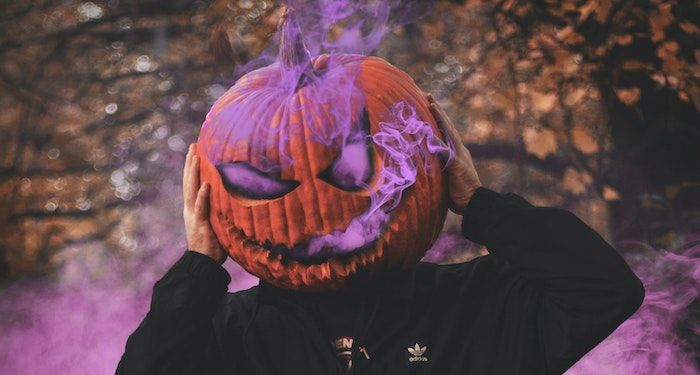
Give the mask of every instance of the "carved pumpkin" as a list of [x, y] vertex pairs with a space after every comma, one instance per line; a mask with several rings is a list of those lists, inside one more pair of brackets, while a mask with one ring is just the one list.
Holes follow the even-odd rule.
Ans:
[[[391, 155], [376, 143], [383, 127], [408, 113], [424, 123], [431, 132], [440, 135], [423, 93], [408, 75], [380, 58], [357, 55], [322, 55], [312, 59], [285, 14], [281, 23], [280, 62], [248, 73], [215, 102], [205, 120], [198, 141], [201, 181], [211, 183], [210, 222], [219, 240], [233, 259], [249, 272], [278, 287], [308, 291], [327, 291], [341, 288], [355, 275], [388, 267], [410, 266], [419, 261], [438, 236], [446, 215], [445, 183], [440, 159], [433, 153], [415, 153], [411, 155]], [[389, 198], [383, 205], [393, 205], [384, 215], [367, 215], [368, 209], [378, 209], [377, 191], [383, 187], [392, 158], [394, 163], [407, 163], [414, 166], [414, 182], [402, 193]], [[419, 141], [417, 134], [401, 134], [404, 140]], [[372, 225], [376, 226], [374, 235], [365, 236]], [[396, 111], [396, 103], [405, 103], [403, 110]], [[293, 85], [284, 84], [292, 75]]]

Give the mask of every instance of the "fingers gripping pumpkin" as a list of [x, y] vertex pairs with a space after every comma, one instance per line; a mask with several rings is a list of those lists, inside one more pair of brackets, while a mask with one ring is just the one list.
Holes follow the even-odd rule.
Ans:
[[342, 288], [353, 276], [386, 268], [416, 264], [438, 236], [446, 215], [445, 181], [440, 161], [435, 150], [440, 148], [439, 133], [422, 92], [408, 75], [382, 59], [358, 55], [323, 55], [311, 59], [289, 14], [280, 23], [280, 61], [245, 75], [213, 105], [202, 126], [197, 149], [201, 158], [200, 177], [212, 186], [210, 221], [219, 240], [233, 259], [249, 272], [278, 287], [308, 291], [324, 291]]

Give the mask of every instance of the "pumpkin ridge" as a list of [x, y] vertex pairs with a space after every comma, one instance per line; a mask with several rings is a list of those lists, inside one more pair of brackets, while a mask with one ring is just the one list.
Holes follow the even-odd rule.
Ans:
[[[287, 233], [288, 222], [285, 220], [277, 220], [283, 209], [283, 203], [280, 201], [285, 198], [283, 197], [270, 201], [266, 206], [270, 226], [270, 238], [272, 242], [281, 243], [289, 243]], [[279, 150], [271, 145], [279, 145], [280, 141], [279, 116], [280, 108], [276, 108], [272, 117], [272, 121], [277, 124], [277, 132], [272, 125], [272, 131], [267, 131], [267, 138], [265, 144], [265, 149], [264, 154], [268, 162], [276, 166], [280, 169], [280, 175], [282, 178], [282, 166], [280, 160]]]
[[[321, 165], [313, 154], [320, 153], [324, 160], [332, 160], [331, 152], [333, 140], [327, 140], [329, 145], [321, 144], [311, 138], [311, 134], [306, 130], [309, 128], [307, 121], [313, 121], [313, 128], [319, 133], [326, 131], [322, 119], [327, 120], [332, 117], [323, 118], [317, 111], [316, 105], [306, 106], [306, 100], [305, 93], [300, 93], [300, 99], [303, 123], [304, 137], [306, 141], [306, 155], [310, 165], [311, 175], [315, 192], [318, 199], [319, 207], [319, 215], [321, 219], [322, 229], [323, 234], [327, 234], [335, 230], [335, 216], [330, 205], [321, 203], [322, 198], [327, 198], [327, 202], [337, 202], [331, 198], [338, 198], [338, 201], [345, 201], [338, 196], [340, 192], [333, 188], [318, 180], [316, 172], [328, 167], [324, 165]], [[329, 137], [329, 133], [318, 135], [321, 137]], [[327, 112], [321, 111], [326, 116]], [[331, 156], [327, 158], [324, 156]]]
[[[330, 231], [342, 228], [346, 228], [349, 224], [351, 220], [346, 217], [355, 216], [365, 211], [367, 205], [364, 200], [361, 205], [356, 202], [360, 199], [357, 194], [341, 192], [339, 189], [329, 187], [328, 191], [332, 192], [333, 196], [331, 202], [339, 202], [338, 208], [340, 208], [339, 212], [332, 221]], [[329, 112], [327, 106], [321, 106], [323, 112], [327, 119], [333, 118]], [[329, 165], [320, 167], [322, 171], [330, 166], [330, 162]], [[348, 195], [351, 199], [342, 199]], [[332, 213], [334, 210], [327, 210]], [[325, 185], [325, 181], [320, 183]]]
[[312, 184], [315, 199], [312, 200], [313, 208], [311, 209], [311, 213], [318, 222], [317, 228], [321, 227], [324, 233], [328, 233], [330, 228], [321, 215], [321, 208], [320, 206], [327, 203], [318, 201], [320, 198], [319, 193], [323, 187], [319, 187], [319, 181], [317, 181], [314, 171], [320, 170], [315, 159], [312, 154], [313, 142], [307, 129], [308, 128], [306, 108], [306, 100], [302, 92], [297, 97], [300, 104], [299, 109], [301, 121], [301, 128], [303, 132], [303, 142], [301, 142], [303, 149], [299, 153], [304, 156], [306, 163], [303, 164], [308, 166], [308, 183]]
[[[289, 243], [291, 245], [304, 240], [304, 233], [303, 229], [307, 227], [308, 221], [302, 202], [302, 192], [307, 187], [301, 185], [283, 198], [285, 217], [287, 219]], [[285, 131], [284, 142], [287, 143], [288, 154], [284, 156], [286, 167], [290, 171], [292, 178], [300, 182], [304, 181], [298, 171], [298, 166], [294, 159], [292, 127], [291, 123], [292, 119], [291, 109], [285, 105], [281, 114], [280, 122], [288, 125], [279, 131]]]
[[[293, 164], [295, 179], [303, 183], [296, 189], [299, 200], [301, 209], [305, 222], [304, 229], [301, 233], [300, 241], [306, 242], [308, 238], [306, 231], [320, 227], [321, 218], [319, 214], [318, 202], [316, 200], [316, 193], [314, 185], [309, 185], [313, 180], [313, 174], [306, 166], [310, 165], [306, 149], [307, 148], [306, 141], [304, 137], [305, 133], [299, 131], [295, 134], [289, 135], [290, 147], [290, 153], [294, 160]], [[299, 117], [299, 110], [292, 114], [290, 109], [287, 110], [289, 119], [288, 124], [296, 123], [298, 126], [303, 128], [303, 122], [297, 120]], [[294, 108], [299, 108], [299, 95], [295, 93], [294, 100]], [[291, 133], [291, 124], [289, 127]]]

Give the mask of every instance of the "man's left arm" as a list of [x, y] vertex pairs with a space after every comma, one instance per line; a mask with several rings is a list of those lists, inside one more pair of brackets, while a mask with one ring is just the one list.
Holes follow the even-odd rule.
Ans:
[[462, 228], [463, 234], [472, 241], [485, 245], [492, 255], [508, 263], [524, 277], [535, 282], [539, 291], [539, 302], [537, 320], [539, 339], [539, 348], [547, 373], [562, 373], [605, 338], [638, 309], [644, 297], [644, 286], [618, 253], [597, 233], [571, 212], [553, 207], [535, 207], [519, 196], [511, 193], [501, 194], [480, 186], [473, 195], [464, 213]]
[[534, 282], [537, 292], [537, 333], [539, 337], [535, 344], [546, 373], [561, 374], [607, 336], [638, 309], [644, 299], [644, 289], [641, 282], [615, 250], [597, 233], [569, 211], [552, 207], [535, 207], [521, 197], [511, 193], [501, 194], [482, 187], [470, 153], [461, 141], [459, 132], [433, 97], [428, 95], [431, 112], [446, 138], [454, 147], [453, 159], [447, 166], [449, 205], [454, 212], [463, 215], [462, 232], [468, 239], [486, 246], [493, 256], [511, 265], [523, 277]]

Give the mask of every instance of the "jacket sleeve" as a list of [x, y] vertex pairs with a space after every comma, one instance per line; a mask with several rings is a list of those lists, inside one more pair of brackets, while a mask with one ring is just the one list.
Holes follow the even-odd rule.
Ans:
[[637, 310], [644, 298], [644, 289], [642, 283], [616, 251], [597, 233], [569, 211], [552, 207], [535, 207], [519, 196], [511, 193], [502, 194], [480, 187], [469, 202], [462, 221], [462, 233], [472, 241], [485, 245], [492, 256], [509, 264], [537, 289], [537, 347], [535, 351], [540, 358], [535, 358], [546, 374], [561, 374], [604, 339]]
[[142, 374], [219, 374], [223, 367], [222, 356], [218, 351], [212, 324], [212, 318], [226, 293], [230, 277], [225, 269], [210, 258], [197, 252], [187, 251], [154, 287], [150, 310], [142, 322], [127, 340], [126, 347], [115, 374], [135, 375]]

